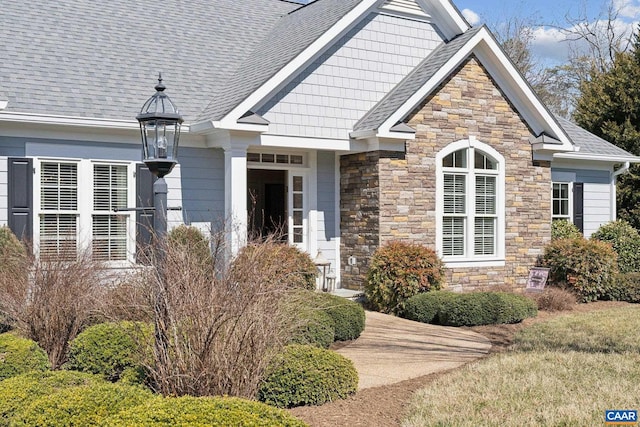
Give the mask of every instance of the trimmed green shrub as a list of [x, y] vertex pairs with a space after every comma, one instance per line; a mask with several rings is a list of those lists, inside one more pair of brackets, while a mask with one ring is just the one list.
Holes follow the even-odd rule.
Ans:
[[618, 266], [621, 273], [637, 272], [640, 271], [640, 233], [628, 223], [622, 220], [618, 220], [602, 225], [596, 232], [591, 235], [591, 239], [593, 239], [609, 243], [618, 255]]
[[447, 292], [433, 292], [412, 297], [407, 303], [407, 308], [404, 313], [406, 318], [419, 321], [450, 326], [468, 326], [517, 323], [528, 317], [535, 317], [537, 313], [537, 307], [534, 301], [522, 295], [504, 292], [477, 292], [460, 294]]
[[0, 382], [0, 426], [8, 426], [16, 412], [28, 407], [31, 402], [40, 398], [54, 393], [65, 388], [88, 385], [93, 385], [104, 382], [100, 377], [91, 374], [69, 371], [51, 371], [41, 372], [33, 371], [28, 373], [13, 377]]
[[302, 305], [291, 312], [296, 313], [292, 316], [297, 324], [293, 331], [289, 344], [304, 344], [326, 349], [334, 342], [335, 334], [334, 321], [330, 315], [324, 310], [310, 306]]
[[570, 289], [577, 294], [579, 300], [583, 302], [593, 301], [603, 297], [610, 286], [618, 272], [617, 255], [610, 244], [596, 240], [576, 239], [558, 239], [547, 245], [539, 262], [540, 266], [550, 268], [549, 279], [549, 284]]
[[103, 426], [108, 427], [150, 426], [159, 427], [219, 427], [236, 426], [269, 427], [277, 426], [288, 427], [304, 427], [308, 425], [295, 418], [282, 409], [277, 409], [261, 403], [232, 397], [227, 397], [199, 398], [186, 396], [177, 398], [159, 398], [153, 399], [139, 406], [122, 411], [118, 414], [105, 420]]
[[579, 229], [571, 222], [565, 219], [561, 219], [552, 221], [551, 234], [551, 240], [566, 239], [582, 239], [583, 236]]
[[138, 373], [139, 378], [144, 378], [144, 369], [142, 368], [141, 357], [152, 349], [153, 343], [153, 329], [151, 325], [140, 322], [123, 321], [117, 323], [113, 322], [97, 324], [88, 328], [81, 333], [71, 342], [68, 362], [66, 366], [70, 369], [102, 375], [108, 381], [118, 381], [125, 371], [129, 371], [126, 376], [130, 380], [136, 376], [131, 374]]
[[16, 427], [21, 426], [95, 426], [102, 425], [105, 419], [123, 410], [137, 406], [154, 397], [151, 392], [140, 387], [121, 384], [105, 383], [67, 388], [55, 393], [43, 396], [35, 400], [27, 407], [19, 411], [14, 415], [11, 425]]
[[623, 301], [633, 303], [640, 303], [640, 273], [636, 272], [632, 272], [618, 275], [611, 285], [607, 290], [607, 294], [604, 299], [615, 301]]
[[433, 290], [439, 290], [444, 280], [444, 265], [436, 253], [432, 250], [420, 245], [397, 242], [391, 242], [377, 250], [372, 257], [365, 287], [365, 295], [368, 302], [374, 310], [386, 313], [398, 313], [402, 312], [406, 300], [416, 294]]
[[208, 265], [213, 266], [213, 260], [209, 241], [196, 226], [179, 225], [168, 232], [167, 237], [167, 242], [174, 247], [182, 249], [190, 253], [190, 259], [196, 260], [204, 265]]
[[234, 260], [234, 264], [245, 266], [254, 266], [259, 269], [265, 271], [271, 279], [277, 280], [287, 286], [293, 288], [312, 290], [316, 290], [316, 278], [318, 274], [318, 269], [309, 255], [296, 247], [287, 244], [270, 241], [253, 244], [250, 244], [242, 248]]
[[277, 407], [284, 408], [307, 405], [318, 405], [339, 399], [343, 399], [356, 392], [358, 380], [357, 372], [352, 362], [348, 359], [333, 351], [320, 349], [312, 346], [298, 345], [286, 346], [283, 352], [273, 360], [258, 391], [258, 400]]
[[34, 341], [14, 335], [13, 333], [0, 334], [0, 380], [1, 380], [32, 371], [46, 371], [50, 367], [47, 355]]
[[452, 299], [459, 295], [448, 291], [432, 291], [415, 295], [407, 300], [405, 306], [404, 310], [401, 314], [404, 318], [424, 323], [428, 323], [439, 324], [439, 314], [445, 300]]
[[361, 305], [355, 302], [339, 296], [326, 293], [314, 292], [311, 296], [311, 303], [313, 307], [320, 308], [332, 318], [334, 325], [335, 335], [333, 341], [348, 341], [358, 338], [364, 329], [365, 325], [365, 312]]

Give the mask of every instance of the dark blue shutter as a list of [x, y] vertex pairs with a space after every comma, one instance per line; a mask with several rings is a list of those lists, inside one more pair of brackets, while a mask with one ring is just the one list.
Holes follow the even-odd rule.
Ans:
[[580, 232], [584, 233], [584, 183], [573, 183], [573, 222], [576, 227], [580, 230]]
[[33, 239], [33, 160], [29, 158], [8, 158], [8, 221], [9, 227], [16, 236], [20, 239], [30, 241]]
[[[146, 263], [150, 260], [149, 255], [149, 248], [151, 247], [153, 224], [154, 226], [154, 214], [153, 210], [142, 211], [138, 210], [136, 213], [136, 262], [141, 263]], [[136, 170], [136, 208], [153, 207], [154, 203], [153, 184], [156, 178], [144, 164], [138, 164]]]

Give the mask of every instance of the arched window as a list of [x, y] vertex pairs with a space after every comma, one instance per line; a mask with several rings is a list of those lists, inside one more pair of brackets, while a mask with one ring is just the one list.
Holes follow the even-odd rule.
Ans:
[[483, 263], [504, 265], [504, 158], [495, 149], [472, 138], [450, 144], [437, 155], [437, 227], [438, 251], [447, 264], [474, 265]]

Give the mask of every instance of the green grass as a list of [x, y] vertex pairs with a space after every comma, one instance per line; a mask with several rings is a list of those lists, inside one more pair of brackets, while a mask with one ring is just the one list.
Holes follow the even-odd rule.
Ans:
[[625, 308], [563, 316], [527, 328], [518, 335], [517, 349], [483, 360], [441, 377], [414, 395], [402, 427], [433, 426], [580, 426], [603, 425], [605, 409], [640, 409], [640, 307]]

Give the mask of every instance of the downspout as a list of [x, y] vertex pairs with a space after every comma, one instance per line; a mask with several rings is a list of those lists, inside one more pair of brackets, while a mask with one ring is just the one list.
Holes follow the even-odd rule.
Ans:
[[612, 172], [611, 177], [611, 189], [612, 187], [611, 196], [611, 204], [610, 204], [613, 208], [610, 215], [611, 221], [615, 221], [617, 218], [617, 205], [616, 182], [616, 178], [621, 175], [625, 173], [629, 170], [630, 166], [630, 162], [626, 161], [619, 169]]

